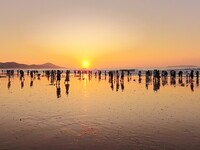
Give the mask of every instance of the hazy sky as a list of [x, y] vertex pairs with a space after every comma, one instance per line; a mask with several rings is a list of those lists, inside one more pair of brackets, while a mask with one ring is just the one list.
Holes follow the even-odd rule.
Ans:
[[185, 64], [200, 65], [200, 0], [0, 0], [0, 62], [13, 61], [30, 64], [34, 63], [38, 64], [48, 62], [50, 62], [67, 67], [81, 67], [81, 63], [85, 60], [90, 62], [92, 68], [117, 67], [136, 67], [163, 66]]

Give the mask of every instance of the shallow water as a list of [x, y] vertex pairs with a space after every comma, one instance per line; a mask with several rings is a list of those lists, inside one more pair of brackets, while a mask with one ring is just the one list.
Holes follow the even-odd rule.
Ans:
[[118, 86], [115, 81], [112, 86], [108, 79], [102, 76], [101, 80], [93, 76], [90, 80], [87, 75], [80, 79], [72, 75], [70, 79], [69, 85], [64, 85], [64, 76], [60, 84], [60, 88], [51, 83], [46, 77], [41, 77], [40, 81], [36, 78], [32, 83], [30, 77], [26, 76], [23, 84], [16, 75], [9, 84], [7, 78], [0, 78], [0, 149], [18, 149], [22, 150], [33, 149], [57, 149], [61, 150], [68, 149], [142, 149], [154, 150], [185, 149], [199, 149], [200, 145], [200, 89], [195, 79], [192, 83], [183, 78], [183, 83], [179, 83], [179, 78], [176, 79], [176, 83], [172, 82], [168, 79], [160, 82], [160, 86], [151, 82], [147, 84], [144, 77], [140, 80], [135, 76], [129, 79], [125, 77], [124, 83], [119, 82]]

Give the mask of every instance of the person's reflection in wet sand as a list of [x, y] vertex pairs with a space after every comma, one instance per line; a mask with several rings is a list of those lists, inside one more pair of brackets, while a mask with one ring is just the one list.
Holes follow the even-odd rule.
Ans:
[[54, 85], [55, 80], [54, 76], [51, 76], [50, 79], [50, 84], [53, 85]]
[[193, 80], [191, 80], [190, 87], [192, 92], [194, 92], [194, 84]]
[[99, 75], [98, 80], [101, 81], [101, 76], [100, 77]]
[[105, 71], [104, 73], [105, 77], [105, 81], [107, 77], [107, 72]]
[[168, 83], [168, 78], [166, 77], [162, 77], [162, 85], [163, 87], [167, 85]]
[[57, 98], [60, 98], [61, 96], [61, 89], [59, 84], [57, 85], [56, 86], [56, 90]]
[[186, 86], [188, 86], [189, 82], [189, 78], [187, 76], [186, 78]]
[[66, 83], [68, 84], [65, 84], [66, 92], [67, 97], [69, 94], [69, 88], [70, 84]]
[[196, 71], [196, 85], [199, 86], [199, 71]]
[[179, 78], [179, 84], [182, 85], [183, 83], [183, 82], [182, 78]]
[[196, 85], [199, 86], [199, 79], [196, 80]]
[[176, 80], [173, 76], [172, 78], [171, 76], [170, 83], [172, 86], [176, 86]]
[[114, 88], [114, 85], [112, 80], [111, 82], [111, 86], [110, 86], [113, 92]]
[[142, 78], [140, 76], [138, 81], [140, 85], [142, 81]]
[[146, 70], [145, 81], [145, 85], [147, 90], [148, 90], [150, 83], [151, 82], [152, 82], [151, 72], [148, 70], [147, 72]]
[[179, 86], [180, 84], [183, 88], [185, 85], [185, 83], [184, 85], [183, 80], [181, 76], [179, 79]]
[[123, 92], [125, 88], [124, 84], [124, 80], [122, 80], [121, 83], [121, 89]]
[[23, 89], [24, 85], [24, 80], [21, 80], [21, 89]]
[[150, 81], [148, 77], [146, 77], [145, 83], [147, 84], [145, 84], [147, 91], [148, 89], [148, 88]]
[[153, 83], [153, 89], [155, 92], [159, 90], [160, 88], [160, 79], [156, 79], [158, 80], [154, 80]]
[[33, 79], [31, 79], [30, 83], [30, 87], [33, 87]]
[[9, 77], [8, 81], [8, 85], [7, 86], [9, 90], [11, 86], [11, 81]]
[[120, 84], [119, 83], [119, 79], [117, 79], [116, 82], [116, 92], [118, 92]]

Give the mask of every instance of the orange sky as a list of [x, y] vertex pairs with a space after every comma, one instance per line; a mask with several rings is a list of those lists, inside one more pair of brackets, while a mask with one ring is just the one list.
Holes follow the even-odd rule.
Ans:
[[187, 0], [166, 1], [154, 0], [126, 0], [122, 1], [118, 0], [27, 0], [0, 0], [0, 62], [13, 61], [30, 64], [34, 63], [38, 64], [50, 62], [63, 66], [73, 68], [81, 68], [84, 61], [88, 61], [91, 68], [132, 67], [147, 67], [176, 65], [200, 65], [200, 19], [200, 11], [198, 6], [200, 6], [200, 1], [194, 0], [189, 1]]

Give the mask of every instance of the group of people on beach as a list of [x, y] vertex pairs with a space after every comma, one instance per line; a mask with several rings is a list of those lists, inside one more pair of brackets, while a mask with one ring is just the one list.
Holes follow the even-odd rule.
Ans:
[[[148, 83], [151, 82], [152, 77], [153, 79], [153, 86], [155, 91], [159, 90], [160, 86], [161, 78], [162, 80], [162, 84], [163, 86], [167, 84], [167, 79], [170, 74], [170, 84], [172, 85], [176, 85], [176, 78], [178, 75], [179, 79], [179, 85], [184, 86], [182, 79], [184, 75], [186, 78], [186, 84], [191, 83], [191, 89], [192, 89], [193, 82], [195, 76], [196, 78], [197, 86], [199, 82], [199, 70], [193, 71], [195, 70], [187, 70], [184, 72], [181, 70], [158, 70], [154, 69], [156, 70], [149, 70], [145, 71], [146, 86], [148, 90]], [[124, 90], [124, 83], [125, 73], [129, 82], [131, 79], [133, 71], [127, 70], [114, 70], [106, 71], [98, 70], [94, 72], [92, 71], [84, 70], [74, 70], [74, 76], [84, 80], [87, 75], [89, 80], [92, 78], [93, 72], [95, 77], [95, 79], [98, 75], [98, 79], [101, 80], [102, 76], [105, 76], [105, 80], [108, 74], [111, 89], [114, 90], [114, 84], [116, 84], [116, 91], [118, 91], [120, 86], [122, 91]], [[62, 70], [44, 70], [46, 71], [41, 71], [43, 72], [42, 76], [46, 76], [49, 81], [50, 78], [50, 81], [51, 85], [55, 85], [57, 90], [57, 94], [59, 98], [60, 96], [60, 85], [62, 77], [65, 76], [64, 85], [65, 83], [66, 91], [67, 96], [69, 92], [70, 70], [66, 70], [64, 75], [63, 76], [64, 71]], [[31, 88], [33, 86], [33, 82], [35, 78], [40, 79], [41, 75], [41, 73], [37, 70], [27, 70], [27, 76], [30, 76], [31, 80], [30, 85]], [[19, 77], [21, 81], [21, 88], [24, 88], [25, 74], [23, 70], [17, 70], [17, 74]], [[6, 73], [9, 80], [8, 81], [8, 88], [10, 88], [11, 84], [10, 78], [14, 76], [15, 71], [13, 70], [6, 70], [5, 73]], [[139, 83], [141, 83], [142, 79], [142, 75], [144, 71], [138, 71]], [[132, 80], [135, 81], [135, 79]]]

